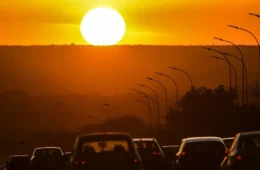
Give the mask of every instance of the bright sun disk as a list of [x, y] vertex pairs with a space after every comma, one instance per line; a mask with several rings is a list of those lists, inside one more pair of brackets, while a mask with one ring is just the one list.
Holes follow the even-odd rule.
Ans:
[[89, 44], [94, 45], [114, 45], [118, 43], [123, 37], [125, 33], [126, 29], [125, 21], [124, 20], [122, 16], [116, 11], [110, 8], [104, 7], [101, 7], [90, 10], [83, 18], [80, 27], [81, 33], [83, 37]]

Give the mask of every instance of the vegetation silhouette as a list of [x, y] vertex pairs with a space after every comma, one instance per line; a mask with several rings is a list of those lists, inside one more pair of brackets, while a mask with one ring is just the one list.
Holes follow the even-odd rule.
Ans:
[[191, 136], [214, 135], [223, 137], [227, 136], [234, 136], [237, 132], [253, 130], [260, 130], [260, 125], [257, 123], [260, 119], [259, 113], [260, 109], [258, 106], [252, 104], [248, 106], [243, 106], [235, 105], [236, 94], [234, 90], [225, 90], [225, 86], [221, 85], [214, 89], [205, 88], [207, 87], [194, 88], [186, 93], [181, 100], [179, 104], [180, 110], [172, 109], [167, 118], [168, 127], [171, 127], [173, 135], [179, 139]]

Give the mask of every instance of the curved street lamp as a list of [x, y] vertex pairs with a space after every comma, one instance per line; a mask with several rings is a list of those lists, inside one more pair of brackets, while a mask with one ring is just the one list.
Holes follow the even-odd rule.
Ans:
[[[153, 92], [156, 98], [157, 110], [156, 108], [157, 112], [157, 118], [158, 118], [160, 114], [160, 110], [159, 99], [157, 92], [152, 88], [146, 85], [142, 84], [138, 84], [138, 86], [148, 89]], [[154, 120], [156, 121], [156, 117]]]
[[230, 88], [230, 92], [232, 89], [232, 77], [231, 64], [229, 63], [231, 63], [228, 59], [226, 55], [224, 53], [217, 50], [205, 47], [201, 47], [204, 49], [211, 51], [216, 52], [220, 54], [228, 61], [229, 70], [229, 74]]
[[[156, 111], [156, 103], [155, 99], [153, 98], [149, 95], [139, 90], [133, 89], [132, 90], [134, 91], [141, 94], [142, 95], [146, 98], [148, 103], [150, 104], [149, 99], [151, 99], [153, 103], [154, 107], [154, 111]], [[151, 123], [151, 116], [149, 119], [150, 125]], [[155, 122], [155, 126], [156, 124], [156, 118], [154, 120]], [[156, 112], [155, 113], [155, 118], [156, 116]]]
[[[245, 64], [242, 60], [242, 59], [235, 55], [231, 54], [225, 52], [224, 54], [228, 56], [230, 56], [236, 58], [238, 60], [244, 65], [246, 78], [246, 84], [248, 84], [248, 75], [247, 68]], [[246, 88], [246, 100], [247, 106], [249, 104], [248, 93], [248, 88]]]
[[[231, 62], [230, 64], [232, 67], [235, 74], [235, 78], [236, 90], [236, 96], [238, 92], [237, 74], [236, 70], [233, 64]], [[225, 59], [215, 56], [210, 56], [211, 58], [215, 58], [215, 59], [224, 61], [228, 63], [229, 65], [229, 61]], [[237, 101], [237, 96], [236, 99], [236, 104], [238, 104]]]
[[[242, 64], [242, 94], [243, 102], [244, 104], [244, 100], [245, 86], [244, 88], [245, 84], [245, 68], [243, 62], [244, 64], [244, 56], [240, 48], [234, 43], [228, 40], [225, 40], [221, 38], [215, 37], [213, 37], [214, 39], [224, 42], [228, 43], [234, 46], [239, 52], [243, 63]], [[246, 83], [246, 89], [248, 88]]]
[[155, 72], [155, 74], [157, 74], [161, 76], [163, 76], [169, 79], [174, 83], [176, 91], [176, 102], [178, 108], [178, 87], [176, 82], [173, 78], [168, 75], [164, 74], [160, 72]]
[[113, 108], [115, 110], [118, 112], [121, 117], [123, 115], [120, 111], [119, 109], [112, 105], [108, 104], [104, 104], [104, 106]]
[[191, 76], [185, 71], [181, 69], [174, 67], [167, 67], [173, 70], [175, 70], [183, 72], [185, 74], [186, 74], [190, 81], [191, 87], [192, 90], [194, 86], [193, 87], [193, 82]]
[[260, 76], [260, 45], [258, 40], [256, 36], [250, 31], [246, 29], [236, 26], [232, 25], [228, 25], [228, 27], [233, 28], [239, 30], [241, 30], [250, 34], [255, 40], [257, 44], [258, 48], [258, 55], [259, 59], [258, 72], [258, 76]]
[[260, 15], [258, 14], [253, 13], [249, 13], [249, 15], [250, 15], [260, 18]]
[[[166, 114], [168, 114], [168, 103], [167, 90], [164, 84], [162, 83], [158, 80], [154, 79], [150, 77], [147, 77], [148, 80], [157, 82], [158, 83], [162, 86], [165, 92], [165, 100], [166, 100], [165, 104], [166, 110]], [[158, 119], [160, 119], [159, 117]]]

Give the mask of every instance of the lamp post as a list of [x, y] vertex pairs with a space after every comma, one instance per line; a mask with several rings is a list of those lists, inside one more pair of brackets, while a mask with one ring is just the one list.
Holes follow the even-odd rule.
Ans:
[[230, 88], [230, 92], [232, 89], [232, 77], [231, 66], [230, 62], [227, 57], [223, 52], [217, 51], [217, 50], [205, 47], [201, 47], [204, 49], [211, 51], [216, 52], [220, 54], [228, 61], [229, 70], [229, 74]]
[[[244, 64], [244, 56], [240, 48], [234, 43], [228, 40], [225, 40], [221, 38], [215, 37], [213, 37], [214, 39], [224, 42], [228, 43], [234, 46], [239, 52], [243, 63], [242, 64], [242, 99], [244, 104], [244, 100], [245, 86], [244, 88], [245, 84], [245, 68], [243, 62]], [[248, 88], [246, 83], [246, 89]]]
[[[157, 114], [156, 114], [158, 118], [160, 114], [160, 111], [159, 98], [157, 93], [154, 89], [149, 86], [142, 84], [138, 84], [138, 86], [140, 86], [144, 88], [148, 89], [153, 92], [156, 98], [156, 103], [157, 107], [156, 111], [157, 109]], [[154, 119], [156, 122], [156, 117]]]
[[115, 110], [119, 113], [120, 116], [122, 116], [122, 114], [119, 109], [112, 105], [108, 104], [104, 104], [104, 106], [113, 108]]
[[[245, 73], [246, 77], [245, 76], [246, 82], [247, 85], [248, 83], [248, 75], [247, 68], [245, 64], [242, 60], [242, 59], [235, 55], [231, 54], [224, 52], [226, 53], [222, 53], [225, 54], [227, 56], [231, 56], [235, 58], [240, 61], [243, 65], [245, 69]], [[247, 106], [249, 104], [248, 93], [248, 88], [246, 88], [246, 100]]]
[[254, 16], [260, 18], [260, 15], [258, 14], [253, 13], [249, 13], [249, 15]]
[[160, 72], [155, 72], [155, 74], [159, 74], [157, 75], [163, 76], [169, 79], [174, 83], [176, 91], [176, 103], [178, 109], [178, 87], [176, 82], [173, 78], [166, 74], [164, 74]]
[[[238, 85], [237, 80], [237, 73], [235, 68], [233, 64], [231, 62], [230, 64], [232, 67], [235, 74], [235, 78], [236, 92], [236, 96], [238, 92], [238, 90], [237, 83]], [[227, 62], [230, 62], [228, 60], [214, 56], [209, 56], [212, 58], [213, 58]], [[237, 101], [238, 103], [237, 99], [237, 95], [236, 98], [236, 105], [238, 104]]]
[[[228, 25], [228, 27], [243, 31], [249, 33], [255, 40], [257, 44], [258, 48], [258, 55], [259, 59], [258, 72], [259, 80], [260, 78], [260, 45], [258, 40], [256, 36], [250, 31], [246, 29], [236, 26], [232, 25]], [[256, 16], [258, 16], [257, 14]]]
[[[148, 103], [150, 104], [149, 99], [151, 99], [153, 103], [154, 107], [154, 111], [156, 111], [156, 102], [154, 98], [153, 98], [149, 95], [139, 90], [133, 89], [132, 90], [134, 91], [141, 94], [142, 95], [146, 98]], [[151, 121], [151, 117], [150, 115], [149, 122], [151, 124], [152, 124]], [[155, 121], [155, 125], [156, 127], [156, 123]]]
[[186, 74], [190, 81], [191, 87], [192, 90], [194, 86], [193, 85], [193, 81], [190, 75], [185, 71], [181, 69], [174, 67], [167, 67], [173, 70], [175, 70], [183, 72], [185, 74]]
[[[166, 114], [168, 114], [168, 103], [167, 90], [163, 83], [162, 84], [159, 80], [151, 78], [152, 77], [147, 77], [148, 80], [156, 82], [160, 84], [163, 88], [165, 92], [165, 101], [166, 99], [165, 104]], [[157, 119], [159, 127], [160, 125], [160, 114], [158, 118]]]

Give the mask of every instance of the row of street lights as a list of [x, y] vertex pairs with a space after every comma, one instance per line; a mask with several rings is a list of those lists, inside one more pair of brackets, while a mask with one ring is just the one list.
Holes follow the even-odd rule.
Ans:
[[[221, 58], [217, 56], [209, 56], [212, 58], [222, 61], [226, 62], [228, 64], [229, 74], [229, 84], [230, 92], [232, 89], [232, 70], [234, 71], [235, 77], [235, 86], [236, 94], [238, 91], [237, 73], [233, 64], [230, 62], [229, 57], [233, 57], [240, 61], [242, 65], [242, 104], [244, 105], [249, 103], [248, 96], [248, 74], [246, 66], [244, 62], [244, 56], [241, 50], [238, 45], [237, 45], [231, 41], [216, 37], [213, 37], [213, 39], [231, 44], [237, 49], [240, 54], [240, 57], [229, 53], [220, 51], [212, 48], [202, 47], [204, 49], [214, 52], [216, 52], [225, 58]], [[138, 84], [140, 87], [148, 89], [153, 92], [156, 98], [155, 99], [151, 96], [147, 94], [142, 91], [135, 89], [130, 89], [140, 94], [147, 100], [145, 101], [137, 99], [136, 101], [144, 104], [148, 106], [149, 110], [149, 114], [148, 116], [150, 126], [152, 123], [152, 110], [150, 100], [154, 103], [154, 112], [157, 114], [154, 114], [154, 123], [155, 127], [160, 127], [160, 109], [159, 98], [157, 92], [152, 87], [142, 84]], [[260, 77], [260, 47], [259, 42], [255, 35], [250, 31], [246, 29], [236, 26], [232, 25], [228, 25], [228, 27], [243, 31], [249, 33], [256, 40], [258, 47], [259, 62], [258, 73]], [[168, 94], [167, 89], [164, 84], [160, 81], [151, 77], [147, 77], [147, 80], [153, 81], [161, 85], [165, 92], [165, 103], [166, 115], [168, 112]], [[155, 74], [165, 77], [169, 79], [174, 83], [176, 96], [176, 103], [178, 108], [179, 93], [177, 84], [175, 80], [170, 76], [166, 74], [159, 72], [155, 72]], [[190, 81], [191, 89], [194, 88], [192, 79], [190, 75], [185, 71], [181, 69], [173, 67], [167, 67], [170, 69], [182, 72], [188, 77]], [[110, 104], [104, 104], [104, 106], [113, 108], [121, 117], [123, 113], [116, 107]], [[111, 117], [111, 113], [108, 109], [102, 108], [99, 111], [106, 113]], [[258, 14], [249, 13], [249, 15], [254, 16], [260, 18], [260, 15]]]
[[[228, 43], [232, 45], [237, 49], [240, 54], [240, 57], [239, 57], [235, 55], [224, 52], [209, 48], [203, 47], [201, 47], [207, 50], [216, 52], [223, 56], [224, 58], [217, 57], [215, 56], [211, 56], [211, 57], [227, 62], [229, 67], [229, 71], [230, 91], [232, 88], [232, 75], [231, 66], [234, 71], [235, 75], [235, 84], [236, 82], [235, 88], [237, 93], [237, 75], [235, 67], [232, 64], [228, 58], [228, 56], [234, 57], [240, 61], [242, 65], [242, 104], [245, 105], [245, 102], [247, 106], [249, 104], [248, 93], [248, 75], [246, 66], [244, 62], [244, 56], [240, 48], [234, 42], [220, 38], [216, 37], [213, 37], [213, 39]], [[258, 52], [259, 60], [258, 73], [260, 76], [260, 47], [259, 42], [255, 35], [250, 31], [246, 29], [236, 26], [232, 25], [228, 25], [228, 27], [246, 32], [250, 34], [256, 41], [258, 46]], [[259, 17], [260, 15], [258, 14], [249, 13], [249, 15]]]
[[[160, 128], [160, 116], [161, 118], [160, 110], [159, 97], [155, 89], [151, 87], [144, 84], [136, 84], [140, 87], [150, 90], [154, 94], [155, 98], [154, 98], [143, 91], [132, 88], [131, 90], [140, 94], [147, 100], [145, 101], [137, 99], [136, 101], [144, 104], [148, 106], [149, 111], [148, 116], [149, 125], [152, 126], [152, 123], [153, 123], [154, 123], [154, 127]], [[175, 87], [176, 102], [177, 108], [178, 109], [179, 92], [177, 83], [176, 82], [172, 77], [166, 74], [159, 72], [155, 72], [155, 74], [160, 76], [165, 77], [172, 81]], [[156, 79], [151, 77], [147, 77], [147, 80], [153, 81], [161, 85], [165, 92], [165, 104], [166, 114], [167, 114], [169, 109], [168, 106], [168, 92], [166, 86], [160, 81]], [[173, 67], [168, 67], [169, 69], [179, 71], [184, 73], [188, 77], [190, 81], [191, 89], [194, 87], [193, 84], [193, 82], [191, 76], [185, 71], [181, 69]], [[116, 107], [110, 104], [104, 104], [104, 106], [112, 108], [121, 116], [122, 116], [122, 112]], [[105, 108], [102, 108], [98, 111], [106, 113], [110, 118], [111, 116], [111, 112], [109, 109]], [[152, 101], [154, 107], [152, 112], [152, 108], [150, 100]], [[152, 114], [154, 110], [154, 117]], [[154, 121], [155, 122], [153, 122], [152, 121], [152, 116]]]

